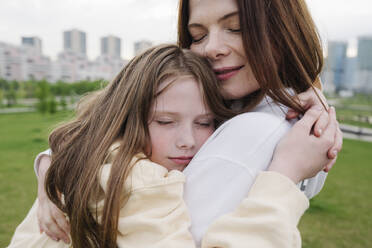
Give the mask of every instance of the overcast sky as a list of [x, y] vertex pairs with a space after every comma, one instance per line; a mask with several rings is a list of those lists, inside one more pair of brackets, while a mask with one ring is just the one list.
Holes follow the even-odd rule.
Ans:
[[[122, 56], [129, 59], [133, 54], [133, 42], [138, 40], [145, 39], [158, 43], [175, 41], [176, 33], [177, 0], [0, 0], [0, 41], [11, 43], [16, 45], [20, 44], [21, 36], [37, 36], [41, 38], [43, 43], [43, 53], [54, 58], [62, 49], [62, 31], [77, 28], [87, 33], [87, 48], [89, 58], [94, 58], [100, 54], [100, 37], [111, 34], [120, 37], [122, 41]], [[372, 36], [372, 0], [306, 0], [309, 6], [315, 21], [320, 31], [323, 40], [347, 40], [355, 47], [357, 36], [364, 35]], [[349, 52], [353, 54], [353, 48]]]

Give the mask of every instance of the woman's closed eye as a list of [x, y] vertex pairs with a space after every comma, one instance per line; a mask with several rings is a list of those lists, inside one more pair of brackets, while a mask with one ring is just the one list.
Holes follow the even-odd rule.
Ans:
[[241, 29], [239, 28], [236, 29], [230, 28], [227, 30], [233, 33], [241, 33]]
[[197, 43], [202, 41], [206, 36], [207, 35], [193, 35], [195, 36], [191, 35], [192, 43]]

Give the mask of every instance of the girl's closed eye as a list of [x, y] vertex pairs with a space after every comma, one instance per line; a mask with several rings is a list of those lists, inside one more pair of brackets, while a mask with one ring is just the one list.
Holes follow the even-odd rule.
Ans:
[[173, 122], [173, 121], [166, 120], [168, 121], [162, 120], [157, 120], [156, 122], [160, 125], [166, 125], [174, 123]]
[[212, 127], [214, 123], [213, 120], [214, 119], [202, 119], [204, 120], [199, 120], [194, 123], [197, 125], [203, 127], [208, 127], [206, 128]]
[[159, 125], [163, 126], [172, 124], [176, 121], [175, 120], [170, 118], [158, 117], [157, 119], [156, 117], [154, 121]]

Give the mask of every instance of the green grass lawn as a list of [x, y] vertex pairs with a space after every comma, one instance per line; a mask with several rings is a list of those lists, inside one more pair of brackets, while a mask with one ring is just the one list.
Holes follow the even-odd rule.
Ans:
[[1, 211], [0, 218], [0, 247], [5, 247], [9, 242], [15, 228], [25, 216], [35, 199], [37, 190], [36, 178], [33, 169], [33, 160], [36, 154], [48, 147], [47, 140], [48, 134], [55, 125], [62, 120], [71, 115], [71, 113], [60, 113], [53, 115], [43, 115], [36, 113], [10, 114], [0, 114], [0, 207]]
[[308, 248], [312, 247], [341, 248], [345, 247], [360, 248], [372, 247], [372, 220], [371, 216], [372, 204], [372, 143], [363, 142], [351, 140], [344, 140], [344, 146], [336, 164], [329, 174], [325, 187], [320, 194], [311, 201], [311, 207], [306, 213], [302, 219], [300, 225], [300, 229], [303, 239], [303, 247]]
[[[324, 189], [316, 198], [311, 201], [311, 207], [302, 218], [300, 225], [303, 241], [303, 247], [308, 248], [322, 247], [329, 248], [336, 248], [348, 247], [359, 248], [372, 247], [372, 219], [369, 214], [372, 207], [372, 143], [345, 140], [343, 150], [339, 157], [336, 165], [331, 171]], [[36, 181], [33, 170], [33, 160], [36, 154], [47, 147], [47, 137], [52, 128], [59, 122], [71, 116], [71, 112], [65, 113], [60, 112], [55, 115], [43, 115], [36, 113], [14, 114], [0, 114], [0, 208], [2, 212], [0, 216], [0, 247], [5, 247], [9, 242], [16, 227], [22, 220], [36, 198]]]

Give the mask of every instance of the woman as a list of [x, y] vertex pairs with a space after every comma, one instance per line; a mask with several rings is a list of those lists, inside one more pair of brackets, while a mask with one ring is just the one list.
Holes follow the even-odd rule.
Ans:
[[[179, 29], [179, 44], [183, 47], [190, 47], [191, 50], [208, 58], [221, 82], [226, 102], [233, 108], [243, 112], [254, 110], [271, 109], [276, 104], [255, 107], [259, 103], [266, 100], [266, 96], [301, 113], [310, 106], [320, 106], [321, 102], [313, 92], [313, 82], [317, 81], [322, 65], [322, 53], [318, 37], [304, 1], [254, 0], [235, 1], [231, 0], [193, 0], [180, 2]], [[41, 225], [45, 230], [48, 223], [52, 225], [48, 230], [52, 236], [64, 238], [62, 228], [68, 233], [68, 228], [61, 214], [53, 219], [48, 218], [47, 211], [54, 211], [54, 207], [47, 203], [42, 206], [40, 213]], [[332, 140], [333, 145], [328, 154], [329, 159], [319, 166], [329, 170], [334, 162], [342, 143], [342, 138], [339, 130]], [[193, 171], [194, 166], [192, 162], [186, 172], [188, 179], [186, 186], [187, 195], [202, 196], [202, 192], [192, 193], [191, 185], [196, 182], [203, 182], [202, 178], [205, 174]], [[314, 128], [314, 133], [322, 139], [328, 126], [328, 115], [325, 110], [320, 116]], [[43, 199], [43, 173], [49, 165], [48, 158], [43, 158], [41, 162], [39, 184], [39, 199]], [[268, 169], [273, 169], [291, 179], [295, 170], [288, 171], [285, 166], [276, 166], [274, 162]], [[186, 201], [191, 209], [191, 214], [195, 223], [194, 207], [195, 199], [188, 199], [186, 195]], [[207, 196], [202, 203], [207, 202], [207, 206], [216, 204]], [[201, 232], [205, 232], [205, 223], [210, 223], [213, 217], [201, 224]], [[272, 157], [272, 152], [265, 155], [265, 161], [269, 162]], [[299, 101], [292, 95], [306, 90], [308, 91], [299, 95]], [[297, 142], [309, 142], [308, 137], [301, 136], [305, 138]], [[216, 183], [223, 184], [218, 178], [211, 177]], [[238, 140], [236, 136], [230, 139], [232, 144]], [[245, 190], [240, 191], [245, 194], [251, 184], [247, 184]], [[215, 168], [207, 165], [208, 171], [213, 172]], [[277, 185], [273, 181], [273, 185], [265, 185], [273, 188]], [[214, 182], [207, 180], [206, 187]], [[279, 139], [281, 135], [277, 134], [275, 139]], [[273, 127], [267, 125], [266, 130]], [[255, 120], [247, 121], [254, 124]], [[201, 189], [195, 185], [194, 189]], [[293, 179], [294, 183], [299, 179]], [[227, 188], [224, 192], [230, 192]], [[261, 126], [262, 122], [256, 124]], [[46, 217], [47, 221], [41, 219]]]
[[[314, 88], [313, 82], [317, 81], [323, 62], [321, 45], [313, 22], [304, 1], [300, 0], [246, 0], [242, 1], [228, 0], [180, 0], [178, 32], [178, 41], [180, 46], [189, 48], [193, 51], [208, 58], [221, 83], [224, 95], [231, 105], [243, 112], [268, 112], [278, 117], [279, 119], [250, 115], [225, 123], [223, 132], [218, 130], [185, 170], [188, 179], [185, 188], [185, 200], [188, 205], [192, 219], [191, 231], [198, 242], [215, 218], [233, 210], [246, 196], [254, 180], [260, 171], [267, 169], [277, 142], [289, 129], [289, 123], [285, 122], [285, 113], [289, 107], [303, 114], [304, 108], [296, 100], [296, 94], [307, 90], [309, 95]], [[310, 198], [319, 192], [327, 174], [320, 173], [315, 178], [304, 182], [305, 194]], [[322, 125], [328, 118], [325, 111], [314, 128], [316, 135], [321, 135]], [[341, 146], [341, 136], [339, 132], [334, 146], [329, 153], [333, 159]], [[241, 128], [256, 128], [253, 132], [237, 132]], [[335, 162], [333, 160], [328, 163], [328, 169]]]

